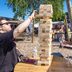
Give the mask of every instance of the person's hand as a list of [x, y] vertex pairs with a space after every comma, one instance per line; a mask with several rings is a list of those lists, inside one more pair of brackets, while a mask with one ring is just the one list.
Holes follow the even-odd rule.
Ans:
[[35, 9], [31, 15], [31, 16], [34, 20], [36, 14], [36, 10]]
[[36, 14], [36, 10], [35, 9], [29, 18], [32, 20], [34, 19]]

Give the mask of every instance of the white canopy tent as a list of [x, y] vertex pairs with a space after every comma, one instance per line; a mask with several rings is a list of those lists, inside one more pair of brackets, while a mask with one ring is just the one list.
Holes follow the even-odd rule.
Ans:
[[[64, 24], [64, 22], [62, 21], [56, 21], [58, 22], [53, 22], [51, 23], [55, 25], [58, 24]], [[39, 23], [35, 23], [34, 26], [36, 28], [40, 27], [39, 26]]]

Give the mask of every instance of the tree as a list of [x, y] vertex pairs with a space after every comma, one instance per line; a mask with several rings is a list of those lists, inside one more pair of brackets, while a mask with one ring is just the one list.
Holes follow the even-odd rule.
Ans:
[[47, 4], [52, 4], [53, 8], [53, 21], [55, 21], [59, 20], [59, 21], [64, 19], [64, 15], [65, 15], [63, 11], [63, 8], [64, 4], [63, 6], [64, 0], [45, 0]]
[[23, 18], [25, 14], [25, 12], [27, 8], [28, 5], [26, 1], [24, 0], [7, 0], [7, 5], [12, 8], [13, 12], [15, 13], [14, 18], [17, 18], [18, 16]]
[[[72, 21], [71, 10], [71, 6], [70, 2], [72, 2], [70, 0], [66, 0], [68, 12], [69, 19], [71, 26], [70, 30], [71, 28], [71, 33], [72, 31]], [[71, 42], [72, 40], [72, 33], [71, 35]]]
[[53, 21], [59, 20], [63, 20], [64, 18], [63, 5], [64, 0], [7, 0], [7, 2], [8, 6], [12, 7], [14, 14], [15, 12], [15, 17], [19, 16], [24, 17], [24, 16], [27, 12], [30, 13], [31, 13], [33, 9], [39, 10], [40, 3], [41, 4], [52, 4], [53, 6]]
[[71, 9], [70, 0], [66, 0], [67, 7], [69, 19], [71, 18]]

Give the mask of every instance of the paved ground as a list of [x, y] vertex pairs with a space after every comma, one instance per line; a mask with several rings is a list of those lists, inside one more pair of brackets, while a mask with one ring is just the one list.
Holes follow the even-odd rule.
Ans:
[[[31, 37], [24, 37], [26, 38], [22, 39], [21, 38], [16, 41], [17, 47], [17, 48], [20, 52], [22, 55], [27, 56], [32, 56], [33, 49], [36, 47], [37, 49], [39, 47], [38, 38], [36, 37], [34, 37], [34, 42], [32, 43]], [[61, 54], [62, 55], [63, 55], [65, 59], [69, 61], [71, 64], [72, 62], [72, 49], [68, 48], [59, 48], [59, 42], [53, 42], [52, 45], [52, 54], [57, 55]]]
[[[32, 67], [31, 69], [31, 72], [35, 72], [35, 71], [38, 72], [39, 71], [39, 72], [72, 72], [72, 49], [69, 48], [66, 48], [64, 47], [64, 48], [59, 48], [59, 46], [60, 45], [59, 42], [52, 42], [52, 54], [54, 57], [51, 65], [50, 68], [47, 70], [45, 69], [44, 71], [42, 69], [44, 68], [41, 67], [41, 68], [38, 67], [38, 68], [36, 67], [34, 68], [34, 66], [32, 67], [32, 65], [30, 67], [28, 67], [29, 66], [29, 63], [27, 67], [29, 68], [29, 69], [26, 69], [26, 63], [24, 64], [24, 63], [22, 64], [19, 63], [20, 65], [17, 66], [18, 68], [16, 68], [15, 72], [28, 72], [28, 71], [24, 71], [24, 70], [29, 70], [30, 71], [30, 67]], [[17, 49], [23, 55], [28, 57], [29, 56], [29, 57], [33, 55], [33, 50], [36, 47], [37, 48], [39, 47], [38, 38], [37, 37], [34, 37], [34, 40], [33, 43], [32, 43], [31, 37], [19, 38], [16, 40], [16, 44], [17, 44]], [[42, 70], [40, 71], [40, 69]], [[36, 71], [36, 70], [38, 70], [38, 71]], [[21, 71], [18, 70], [21, 70]], [[25, 67], [25, 69], [24, 68]], [[38, 69], [39, 68], [39, 70]], [[34, 69], [34, 71], [33, 70]], [[35, 69], [37, 69], [35, 70]], [[46, 68], [46, 67], [45, 67]]]

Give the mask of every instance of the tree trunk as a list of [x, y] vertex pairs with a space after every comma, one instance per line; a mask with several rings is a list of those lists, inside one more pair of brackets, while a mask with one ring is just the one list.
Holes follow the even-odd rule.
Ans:
[[[72, 33], [72, 22], [71, 10], [71, 0], [66, 0], [68, 12], [69, 20], [70, 20], [71, 28], [70, 27]], [[71, 40], [72, 38], [72, 34], [71, 35]]]
[[71, 19], [71, 4], [70, 0], [66, 0], [67, 5], [68, 15], [69, 15], [69, 19]]

